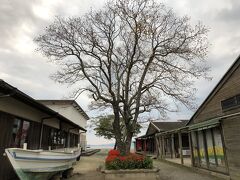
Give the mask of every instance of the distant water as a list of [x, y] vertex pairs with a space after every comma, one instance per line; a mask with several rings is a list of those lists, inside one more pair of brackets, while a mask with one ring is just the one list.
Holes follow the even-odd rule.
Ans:
[[[99, 145], [87, 145], [87, 147], [89, 147], [93, 149], [113, 149], [114, 148], [114, 144], [103, 144]], [[131, 149], [134, 149], [134, 144], [132, 142], [131, 146]]]
[[114, 145], [110, 145], [112, 144], [108, 145], [89, 145], [87, 146], [93, 149], [113, 149], [114, 147]]

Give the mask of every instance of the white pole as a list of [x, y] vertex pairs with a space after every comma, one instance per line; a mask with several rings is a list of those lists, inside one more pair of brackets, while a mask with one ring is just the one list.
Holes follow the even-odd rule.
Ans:
[[23, 149], [26, 150], [27, 150], [27, 143], [24, 143], [23, 145]]

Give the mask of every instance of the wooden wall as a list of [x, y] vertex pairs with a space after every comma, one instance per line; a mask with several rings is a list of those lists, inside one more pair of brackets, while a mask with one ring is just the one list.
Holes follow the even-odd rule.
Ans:
[[[190, 125], [204, 121], [208, 121], [208, 120], [216, 117], [220, 117], [225, 115], [229, 115], [240, 112], [240, 107], [235, 107], [231, 109], [227, 110], [222, 110], [221, 101], [225, 100], [232, 97], [240, 94], [240, 67], [238, 62], [235, 70], [232, 69], [228, 72], [232, 72], [231, 76], [227, 75], [229, 77], [225, 83], [221, 82], [214, 95], [208, 99], [201, 109], [199, 109], [196, 115], [192, 119]], [[229, 167], [229, 172], [231, 179], [236, 180], [240, 180], [240, 116], [233, 118], [227, 118], [222, 121], [223, 138], [225, 146], [226, 152], [226, 157], [227, 163]]]
[[[28, 120], [19, 118], [4, 112], [0, 111], [0, 180], [18, 179], [7, 157], [8, 156], [3, 156], [4, 153], [6, 148], [10, 148], [13, 143], [13, 139], [12, 134], [14, 123], [15, 118], [19, 119], [19, 120], [31, 122], [28, 130], [27, 137], [25, 142], [28, 143], [28, 149], [38, 149], [39, 147], [39, 143], [41, 127], [41, 123]], [[62, 144], [52, 144], [51, 137], [51, 132], [52, 130], [59, 131], [55, 128], [44, 125], [43, 128], [42, 145], [42, 149], [48, 150], [49, 145], [50, 147], [51, 145], [53, 149], [58, 148], [62, 148], [65, 146]], [[72, 133], [70, 137], [71, 147], [76, 146], [77, 146], [79, 139], [79, 135]], [[65, 134], [67, 134], [66, 131]]]
[[47, 150], [48, 150], [51, 143], [50, 135], [51, 131], [51, 127], [44, 125], [43, 128], [42, 144], [42, 149]]
[[31, 149], [38, 149], [39, 147], [39, 140], [40, 134], [41, 124], [39, 123], [34, 122], [30, 122], [30, 127], [28, 131], [28, 140], [27, 138], [28, 148]]
[[0, 128], [1, 126], [0, 133], [0, 179], [3, 180], [16, 179], [17, 177], [7, 157], [8, 156], [3, 156], [4, 152], [5, 152], [5, 148], [9, 148], [11, 144], [11, 132], [14, 120], [14, 117], [10, 115], [0, 112]]
[[199, 110], [199, 113], [195, 116], [193, 120], [190, 124], [196, 123], [208, 120], [209, 119], [220, 116], [234, 113], [239, 112], [240, 112], [240, 107], [229, 111], [222, 111], [221, 105], [221, 101], [229, 98], [234, 96], [238, 94], [240, 94], [240, 66], [232, 75], [227, 81], [219, 90], [215, 95], [203, 108]]
[[237, 117], [225, 119], [222, 122], [223, 131], [226, 148], [227, 159], [229, 168], [229, 172], [231, 179], [235, 180], [239, 180], [240, 178], [240, 116]]

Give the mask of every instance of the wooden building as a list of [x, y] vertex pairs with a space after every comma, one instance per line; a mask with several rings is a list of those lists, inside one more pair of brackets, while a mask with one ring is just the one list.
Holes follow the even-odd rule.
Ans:
[[[154, 148], [158, 157], [163, 158], [169, 157], [174, 158], [174, 153], [180, 148], [181, 163], [183, 164], [184, 146], [190, 146], [191, 165], [194, 167], [204, 169], [208, 171], [224, 174], [231, 179], [236, 180], [240, 180], [240, 102], [240, 55], [233, 64], [197, 110], [185, 126], [173, 128], [173, 129], [161, 131], [161, 125], [158, 126], [151, 123], [147, 132], [145, 135], [136, 139], [136, 150], [142, 151], [143, 150], [147, 151], [148, 149], [146, 145], [147, 138], [152, 139], [154, 138]], [[183, 138], [187, 140], [187, 135], [188, 133], [189, 145], [186, 140], [184, 145]]]
[[[189, 121], [185, 120], [180, 120], [176, 122], [150, 122], [147, 130], [145, 135], [136, 138], [135, 146], [136, 152], [140, 153], [153, 154], [157, 156], [159, 155], [159, 149], [162, 149], [162, 156], [164, 153], [165, 157], [170, 156], [172, 156], [173, 152], [171, 149], [172, 145], [172, 138], [170, 137], [177, 138], [177, 137], [165, 135], [164, 137], [164, 141], [162, 141], [165, 145], [163, 150], [162, 145], [159, 144], [159, 134], [165, 134], [165, 133], [185, 126], [185, 124]], [[183, 143], [188, 145], [188, 136], [183, 135], [182, 133], [183, 139]], [[178, 139], [176, 139], [175, 142], [175, 148], [178, 148]]]
[[206, 99], [198, 109], [187, 124], [190, 135], [192, 151], [192, 160], [193, 166], [210, 170], [222, 173], [230, 176], [231, 179], [236, 180], [240, 180], [240, 56], [230, 68]]
[[[87, 120], [89, 120], [89, 117], [75, 100], [39, 100], [37, 101], [45, 105], [51, 109], [57, 112], [65, 117], [69, 119], [76, 124], [80, 125], [81, 127], [86, 128], [87, 124]], [[86, 135], [85, 131], [80, 130], [80, 145], [83, 151], [87, 150], [86, 149], [87, 142], [86, 139]]]
[[79, 145], [79, 130], [86, 131], [83, 127], [44, 105], [12, 86], [0, 79], [0, 176], [2, 180], [8, 179], [12, 179], [17, 178], [15, 174], [8, 159], [4, 153], [5, 148], [13, 147], [17, 147], [19, 148], [23, 147], [23, 143], [27, 143], [29, 149], [53, 149], [67, 147], [73, 147]]
[[172, 159], [179, 158], [181, 164], [184, 164], [184, 160], [183, 162], [184, 157], [188, 159], [191, 155], [189, 140], [188, 131], [185, 125], [186, 125], [186, 121], [181, 127], [163, 132], [158, 133], [155, 135], [156, 141], [158, 145], [157, 146], [157, 157], [159, 157], [161, 159], [167, 159], [171, 158]]

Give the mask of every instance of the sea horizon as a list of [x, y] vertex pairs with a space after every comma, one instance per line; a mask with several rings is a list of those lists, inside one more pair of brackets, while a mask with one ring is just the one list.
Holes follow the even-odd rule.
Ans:
[[[90, 147], [92, 149], [113, 149], [114, 147], [114, 143], [109, 143], [111, 144], [98, 144], [100, 145], [94, 144], [88, 144], [87, 147]], [[131, 144], [131, 149], [134, 149], [134, 143]]]

